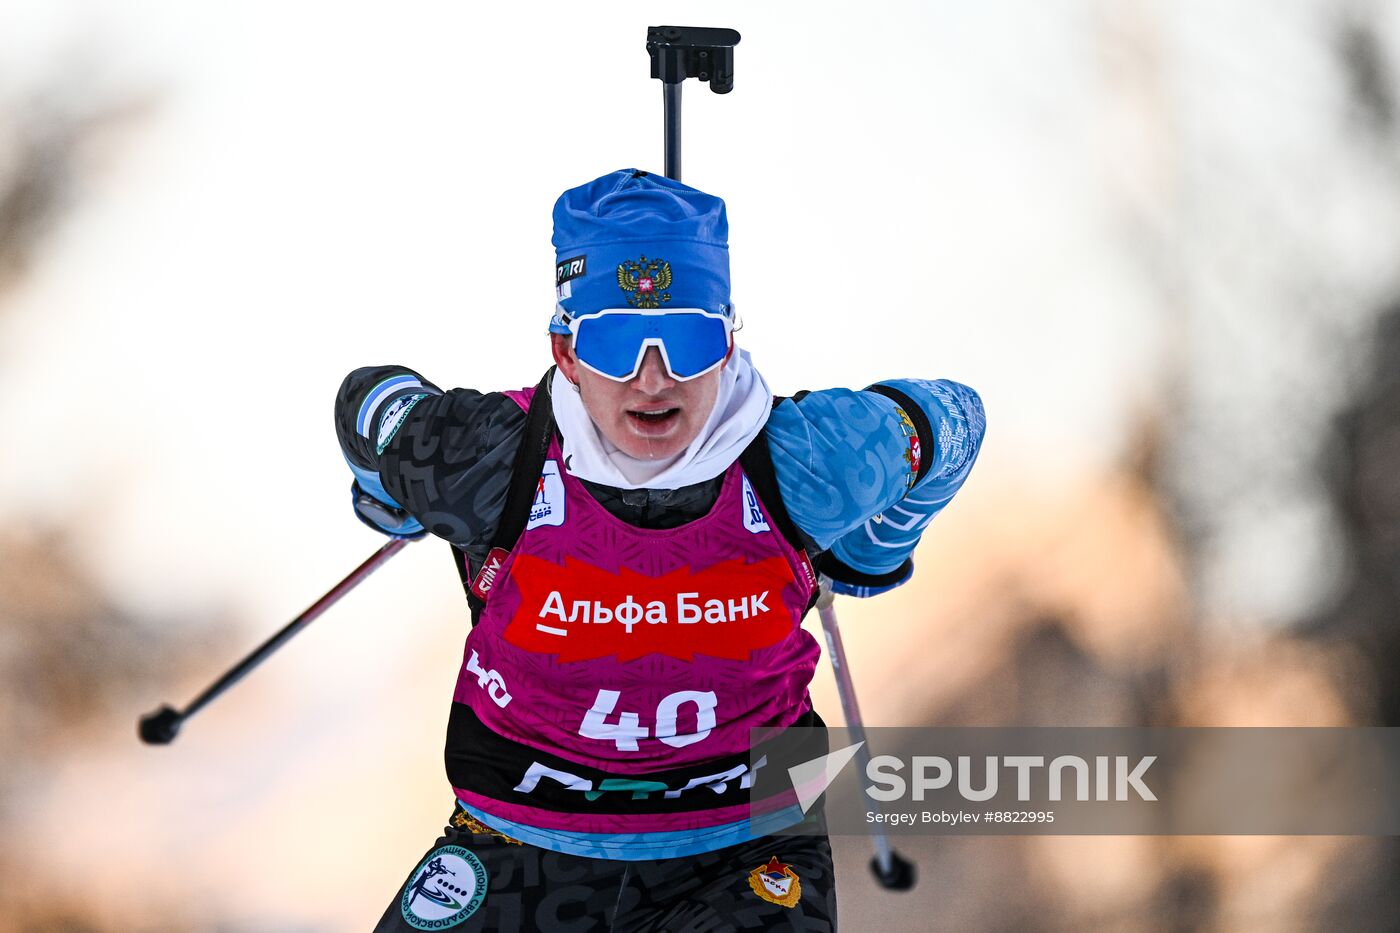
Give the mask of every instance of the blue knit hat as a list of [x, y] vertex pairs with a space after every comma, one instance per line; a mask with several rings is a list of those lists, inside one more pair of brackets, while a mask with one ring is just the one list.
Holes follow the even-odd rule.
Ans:
[[574, 317], [605, 309], [630, 308], [645, 309], [696, 308], [732, 316], [727, 239], [728, 227], [724, 201], [666, 177], [625, 168], [564, 192], [555, 203], [553, 243], [556, 250], [556, 308], [549, 327], [551, 333], [569, 334], [568, 323]]

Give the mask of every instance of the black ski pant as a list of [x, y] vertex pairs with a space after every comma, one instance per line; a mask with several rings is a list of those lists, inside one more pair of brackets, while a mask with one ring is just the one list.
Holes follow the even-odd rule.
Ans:
[[836, 930], [836, 900], [831, 849], [826, 833], [797, 836], [769, 836], [701, 855], [644, 861], [623, 861], [572, 856], [517, 842], [484, 827], [458, 806], [444, 832], [409, 875], [375, 928], [377, 933], [425, 930], [574, 933], [613, 932], [715, 933], [738, 930], [813, 932]]

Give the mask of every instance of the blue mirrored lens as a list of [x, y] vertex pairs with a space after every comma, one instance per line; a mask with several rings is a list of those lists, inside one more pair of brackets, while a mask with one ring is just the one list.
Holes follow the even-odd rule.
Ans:
[[594, 370], [617, 379], [629, 378], [636, 370], [640, 349], [645, 338], [644, 329], [645, 315], [616, 314], [582, 319], [577, 322], [574, 349], [578, 358]]
[[728, 350], [728, 338], [724, 322], [719, 319], [696, 314], [679, 314], [661, 317], [661, 336], [667, 352], [673, 377], [688, 379], [705, 371], [723, 359]]
[[644, 342], [650, 340], [662, 343], [672, 376], [681, 379], [692, 378], [717, 364], [728, 351], [727, 331], [723, 320], [696, 313], [679, 312], [672, 314], [653, 315], [631, 314], [609, 314], [578, 319], [574, 347], [579, 359], [594, 370], [617, 379], [629, 379], [637, 373]]

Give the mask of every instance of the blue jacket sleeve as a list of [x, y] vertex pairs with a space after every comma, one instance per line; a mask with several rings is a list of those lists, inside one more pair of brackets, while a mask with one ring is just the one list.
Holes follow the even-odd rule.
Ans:
[[879, 383], [862, 392], [838, 389], [802, 394], [775, 407], [767, 431], [780, 490], [793, 522], [826, 551], [821, 569], [837, 581], [839, 591], [870, 596], [903, 583], [912, 571], [911, 555], [924, 528], [961, 487], [975, 460], [986, 425], [981, 399], [971, 388], [948, 380], [898, 379]]

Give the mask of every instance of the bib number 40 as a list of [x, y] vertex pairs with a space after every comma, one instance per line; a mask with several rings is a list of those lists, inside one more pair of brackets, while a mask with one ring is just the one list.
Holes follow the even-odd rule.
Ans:
[[[706, 739], [715, 726], [717, 698], [713, 691], [677, 691], [663, 698], [658, 705], [654, 719], [654, 732], [642, 725], [640, 715], [634, 712], [615, 712], [620, 695], [619, 691], [600, 689], [593, 705], [584, 716], [579, 732], [582, 737], [614, 742], [619, 751], [638, 751], [638, 740], [653, 737], [672, 747], [681, 748]], [[695, 706], [696, 727], [694, 732], [678, 733], [678, 722], [682, 708], [688, 704]]]

